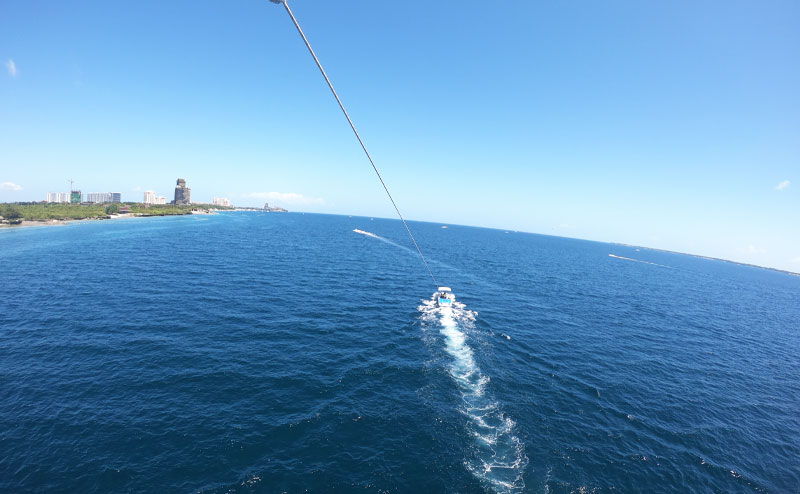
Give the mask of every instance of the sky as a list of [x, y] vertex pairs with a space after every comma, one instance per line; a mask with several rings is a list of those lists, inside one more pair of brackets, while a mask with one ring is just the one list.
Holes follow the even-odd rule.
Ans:
[[[508, 229], [673, 250], [800, 272], [800, 3], [792, 1], [518, 1], [342, 2], [298, 0], [289, 3], [341, 96], [402, 211], [407, 219]], [[294, 211], [393, 217], [393, 208], [284, 9], [266, 0], [216, 1], [48, 1], [0, 2], [0, 202], [44, 200], [48, 191], [67, 191], [71, 178], [82, 192], [120, 191], [126, 201], [141, 201], [146, 189], [171, 198], [176, 178], [186, 178], [196, 202], [226, 196], [236, 205], [280, 204]]]

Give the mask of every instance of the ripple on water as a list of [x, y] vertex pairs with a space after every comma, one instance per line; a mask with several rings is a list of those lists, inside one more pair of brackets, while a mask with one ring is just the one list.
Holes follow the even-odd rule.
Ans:
[[[460, 306], [448, 316], [418, 300], [432, 291], [420, 262], [399, 221], [321, 215], [233, 213], [201, 218], [155, 218], [0, 231], [0, 289], [0, 490], [4, 492], [459, 492], [793, 492], [800, 483], [797, 461], [800, 456], [800, 331], [800, 277], [626, 246], [449, 225], [410, 223], [434, 270], [472, 310]], [[665, 266], [618, 261], [609, 253]], [[352, 232], [367, 229], [380, 239]]]

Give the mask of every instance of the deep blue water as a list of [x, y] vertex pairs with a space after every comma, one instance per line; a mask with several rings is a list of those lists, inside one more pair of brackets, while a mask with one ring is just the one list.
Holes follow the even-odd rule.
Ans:
[[[198, 492], [202, 493], [287, 492], [651, 492], [800, 492], [800, 277], [761, 269], [624, 246], [469, 227], [411, 223], [436, 275], [455, 290], [460, 306], [444, 312], [429, 305], [434, 288], [398, 221], [324, 215], [228, 213], [219, 215], [122, 220], [0, 231], [0, 492]], [[352, 232], [354, 227], [376, 234], [376, 238]], [[612, 258], [609, 253], [651, 263]]]

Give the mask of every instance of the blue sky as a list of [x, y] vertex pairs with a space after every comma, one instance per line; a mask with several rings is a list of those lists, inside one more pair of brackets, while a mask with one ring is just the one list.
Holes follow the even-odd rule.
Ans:
[[[800, 3], [788, 1], [564, 2], [509, 1], [347, 2], [296, 0], [291, 5], [330, 75], [405, 215], [412, 219], [502, 228], [670, 249], [800, 272]], [[70, 177], [82, 191], [122, 191], [124, 200], [141, 200], [143, 189], [170, 196], [176, 177], [186, 178], [198, 202], [222, 195], [241, 205], [281, 204], [293, 210], [392, 217], [393, 209], [284, 10], [268, 1], [0, 2], [0, 201], [44, 200], [46, 192], [67, 190]]]

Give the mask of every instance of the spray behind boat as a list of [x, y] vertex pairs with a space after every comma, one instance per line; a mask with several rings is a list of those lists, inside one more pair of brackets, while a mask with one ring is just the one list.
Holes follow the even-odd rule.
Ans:
[[435, 298], [439, 307], [451, 307], [455, 301], [455, 297], [450, 287], [439, 287]]
[[[405, 220], [402, 215], [386, 184], [377, 168], [374, 161], [366, 147], [355, 126], [332, 83], [321, 64], [288, 4], [286, 0], [269, 0], [273, 3], [278, 4], [283, 4], [297, 30], [304, 42], [348, 122], [392, 204], [398, 216], [401, 220], [428, 272], [435, 285], [438, 286], [439, 284]], [[455, 299], [450, 288], [439, 286], [437, 291], [434, 296], [440, 306], [450, 306]]]

